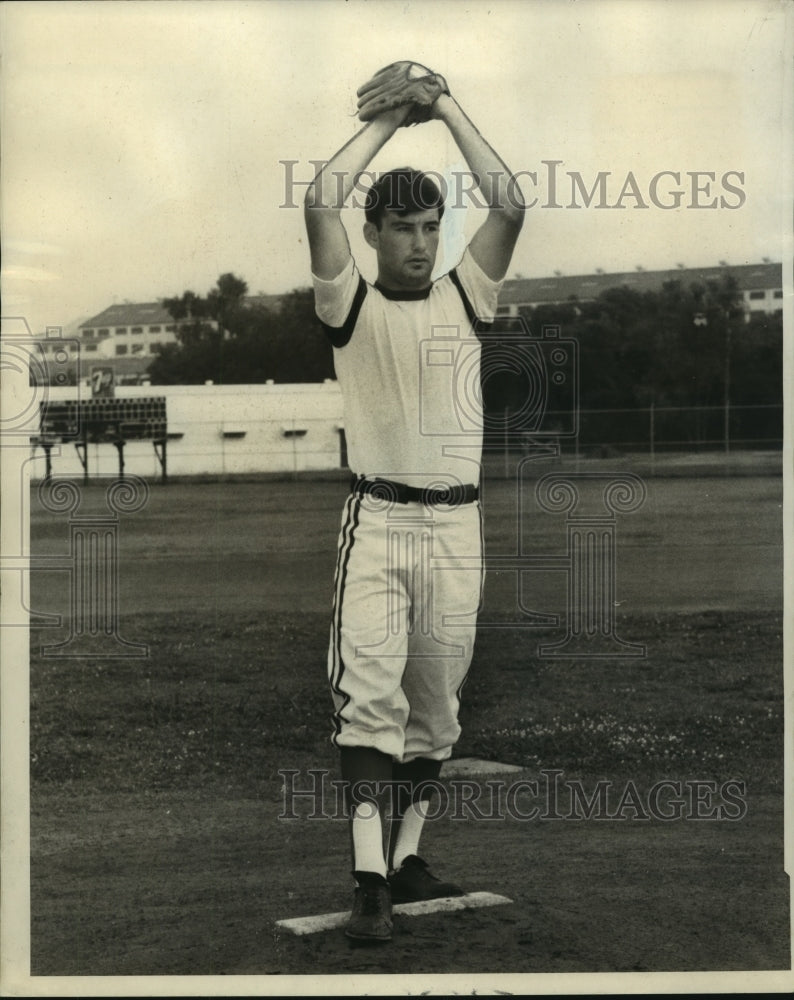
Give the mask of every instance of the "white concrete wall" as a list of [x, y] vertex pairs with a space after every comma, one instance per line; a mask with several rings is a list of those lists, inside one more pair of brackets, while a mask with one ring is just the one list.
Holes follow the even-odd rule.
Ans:
[[[212, 386], [121, 386], [116, 389], [117, 398], [165, 397], [168, 434], [178, 435], [167, 442], [167, 467], [169, 475], [223, 474], [337, 469], [341, 467], [340, 432], [343, 422], [342, 396], [336, 381], [321, 384]], [[125, 472], [158, 479], [162, 472], [151, 441], [131, 441], [124, 448]], [[88, 475], [112, 475], [118, 473], [118, 451], [111, 443], [88, 444]], [[52, 449], [52, 474], [56, 476], [82, 476], [83, 470], [73, 442], [65, 442]], [[33, 449], [32, 477], [43, 478], [46, 468], [44, 450], [39, 447]], [[77, 398], [75, 387], [48, 388], [48, 397], [54, 401]], [[90, 390], [80, 386], [80, 398], [90, 398]], [[290, 436], [289, 431], [306, 431], [301, 436]]]

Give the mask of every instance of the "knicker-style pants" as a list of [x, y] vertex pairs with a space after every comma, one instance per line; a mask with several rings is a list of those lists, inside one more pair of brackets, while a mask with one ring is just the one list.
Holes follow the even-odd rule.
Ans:
[[377, 749], [403, 763], [418, 757], [447, 760], [460, 734], [458, 719], [461, 691], [471, 662], [483, 582], [481, 509], [478, 501], [456, 506], [411, 502], [403, 504], [353, 492], [345, 504], [340, 531], [328, 663], [328, 670], [335, 712], [332, 740], [338, 746], [361, 746]]

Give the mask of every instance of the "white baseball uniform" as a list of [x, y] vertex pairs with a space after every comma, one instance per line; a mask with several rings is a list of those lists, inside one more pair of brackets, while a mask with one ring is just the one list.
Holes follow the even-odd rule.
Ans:
[[[395, 291], [364, 281], [351, 258], [342, 273], [329, 282], [313, 276], [316, 310], [334, 346], [335, 369], [343, 394], [349, 464], [358, 481], [345, 505], [340, 532], [328, 664], [334, 707], [334, 744], [375, 748], [401, 762], [419, 757], [446, 760], [460, 734], [458, 715], [460, 693], [472, 659], [476, 620], [482, 592], [482, 531], [478, 487], [482, 444], [482, 410], [479, 383], [480, 346], [473, 328], [474, 319], [493, 320], [500, 283], [487, 278], [467, 249], [457, 267], [421, 291]], [[370, 492], [374, 480], [385, 481], [378, 496]], [[451, 489], [455, 503], [442, 503]]]

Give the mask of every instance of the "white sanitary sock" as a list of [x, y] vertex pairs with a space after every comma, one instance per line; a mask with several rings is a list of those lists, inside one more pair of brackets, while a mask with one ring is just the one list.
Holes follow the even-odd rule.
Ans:
[[386, 877], [387, 867], [383, 849], [383, 830], [380, 812], [372, 803], [365, 802], [357, 805], [353, 813], [352, 824], [353, 854], [354, 870], [374, 872]]
[[393, 867], [396, 871], [407, 856], [418, 853], [419, 841], [422, 833], [425, 820], [430, 804], [428, 799], [410, 804], [401, 820], [398, 831], [396, 844], [392, 861]]

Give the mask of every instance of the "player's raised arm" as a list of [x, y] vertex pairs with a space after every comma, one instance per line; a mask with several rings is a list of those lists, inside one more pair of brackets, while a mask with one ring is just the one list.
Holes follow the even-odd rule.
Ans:
[[304, 202], [304, 212], [310, 250], [312, 271], [319, 278], [329, 281], [341, 273], [350, 258], [350, 248], [346, 232], [341, 219], [341, 211], [359, 176], [377, 153], [403, 123], [410, 109], [406, 107], [399, 107], [380, 114], [366, 125], [320, 170], [307, 190]]
[[482, 136], [457, 103], [449, 94], [441, 94], [433, 105], [432, 116], [446, 124], [472, 172], [489, 209], [488, 217], [472, 238], [469, 249], [477, 263], [492, 280], [501, 281], [505, 276], [523, 222], [524, 202], [516, 180], [509, 169]]

